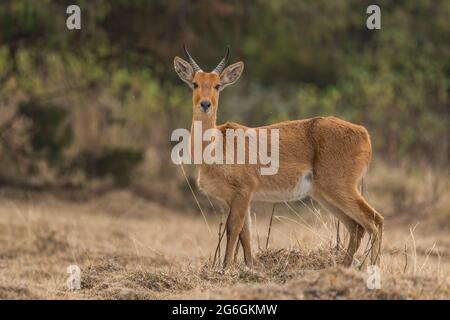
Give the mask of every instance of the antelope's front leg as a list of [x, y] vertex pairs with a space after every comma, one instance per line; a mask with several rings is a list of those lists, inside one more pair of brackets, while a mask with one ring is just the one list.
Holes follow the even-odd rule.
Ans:
[[227, 221], [226, 227], [227, 233], [227, 237], [226, 250], [223, 264], [223, 268], [226, 269], [230, 266], [239, 235], [243, 229], [247, 213], [249, 209], [250, 196], [244, 195], [236, 195], [231, 204], [230, 212]]

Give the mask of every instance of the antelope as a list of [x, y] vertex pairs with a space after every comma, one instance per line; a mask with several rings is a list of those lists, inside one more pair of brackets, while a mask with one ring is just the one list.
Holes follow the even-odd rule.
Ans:
[[[253, 200], [276, 202], [299, 200], [307, 196], [312, 197], [341, 221], [350, 234], [349, 241], [342, 264], [347, 267], [352, 265], [354, 255], [360, 246], [363, 236], [367, 231], [371, 238], [370, 260], [372, 264], [379, 264], [384, 217], [370, 205], [360, 192], [358, 187], [369, 166], [372, 152], [370, 137], [367, 130], [363, 127], [332, 116], [282, 122], [252, 129], [279, 129], [279, 167], [276, 175], [261, 175], [257, 164], [198, 164], [198, 175], [197, 184], [202, 192], [224, 201], [230, 209], [226, 223], [226, 248], [223, 264], [224, 270], [229, 268], [239, 240], [243, 248], [244, 262], [251, 269], [253, 265], [251, 243], [251, 228], [250, 205]], [[174, 68], [178, 76], [193, 90], [192, 105], [193, 109], [192, 113], [191, 142], [194, 137], [194, 122], [200, 121], [204, 130], [215, 128], [223, 134], [228, 129], [250, 129], [243, 125], [229, 122], [220, 125], [216, 124], [217, 113], [220, 93], [224, 88], [236, 82], [243, 72], [244, 65], [242, 61], [226, 66], [230, 55], [229, 47], [221, 62], [210, 72], [203, 71], [195, 61], [184, 46], [184, 52], [188, 61], [176, 56], [174, 60]]]

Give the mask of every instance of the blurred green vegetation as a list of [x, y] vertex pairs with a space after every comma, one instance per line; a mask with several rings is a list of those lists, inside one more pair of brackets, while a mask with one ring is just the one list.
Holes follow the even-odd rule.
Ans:
[[[213, 68], [222, 57], [227, 44], [232, 47], [231, 63], [242, 59], [246, 64], [244, 75], [238, 83], [224, 91], [219, 110], [219, 122], [236, 121], [255, 126], [285, 120], [324, 115], [334, 115], [367, 126], [372, 136], [375, 157], [394, 163], [409, 159], [414, 162], [422, 161], [448, 167], [450, 155], [449, 139], [450, 135], [450, 2], [445, 0], [378, 1], [382, 15], [382, 30], [371, 31], [366, 28], [366, 8], [372, 1], [360, 0], [337, 1], [239, 0], [230, 1], [96, 0], [73, 1], [57, 0], [5, 0], [0, 3], [0, 176], [0, 180], [41, 181], [83, 185], [92, 178], [105, 177], [122, 186], [134, 181], [166, 184], [177, 169], [170, 161], [170, 133], [174, 128], [190, 126], [191, 92], [175, 75], [172, 62], [174, 55], [182, 55], [182, 44], [186, 43], [194, 57], [204, 69]], [[66, 7], [71, 4], [81, 5], [83, 29], [70, 31], [66, 27]]]

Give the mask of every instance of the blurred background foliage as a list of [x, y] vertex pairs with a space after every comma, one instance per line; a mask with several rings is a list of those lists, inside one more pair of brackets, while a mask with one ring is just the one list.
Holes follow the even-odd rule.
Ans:
[[[371, 31], [366, 28], [366, 9], [373, 1], [359, 0], [336, 1], [316, 0], [255, 0], [214, 1], [174, 0], [79, 0], [5, 0], [0, 2], [0, 184], [71, 186], [83, 187], [90, 184], [132, 185], [147, 194], [165, 198], [172, 192], [186, 188], [178, 168], [170, 162], [170, 134], [175, 128], [191, 126], [191, 92], [177, 77], [173, 69], [173, 56], [182, 54], [182, 44], [186, 43], [194, 57], [204, 69], [213, 68], [223, 56], [227, 44], [231, 47], [231, 62], [244, 60], [246, 68], [240, 81], [222, 93], [218, 122], [237, 121], [253, 127], [284, 120], [331, 114], [367, 126], [372, 138], [375, 157], [393, 165], [406, 161], [427, 163], [437, 167], [448, 167], [450, 155], [449, 139], [450, 135], [450, 2], [445, 0], [378, 1], [382, 14], [382, 30]], [[70, 31], [66, 27], [66, 7], [78, 3], [82, 12], [82, 29]]]

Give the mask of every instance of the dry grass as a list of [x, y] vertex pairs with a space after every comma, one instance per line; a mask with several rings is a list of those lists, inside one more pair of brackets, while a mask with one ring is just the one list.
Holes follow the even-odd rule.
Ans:
[[[339, 266], [344, 254], [336, 246], [336, 226], [334, 220], [312, 204], [290, 204], [290, 208], [280, 204], [276, 209], [267, 250], [265, 246], [272, 207], [257, 205], [253, 208], [257, 211], [253, 235], [255, 267], [249, 271], [243, 264], [241, 256], [236, 267], [225, 274], [217, 267], [211, 267], [217, 241], [217, 232], [220, 216], [211, 212], [207, 217], [211, 234], [200, 213], [174, 211], [136, 197], [127, 192], [116, 192], [91, 201], [81, 203], [59, 200], [51, 195], [31, 194], [20, 198], [3, 189], [0, 201], [0, 299], [189, 299], [193, 298], [214, 299], [226, 298], [233, 299], [424, 299], [450, 299], [450, 236], [448, 231], [449, 207], [442, 204], [448, 203], [448, 189], [434, 208], [428, 209], [426, 217], [421, 215], [404, 220], [387, 215], [382, 264], [382, 286], [380, 290], [367, 290], [365, 266], [359, 267], [359, 263], [364, 260], [364, 252], [360, 249], [354, 268], [345, 269]], [[66, 288], [67, 267], [74, 264], [81, 268], [81, 290], [72, 291]], [[341, 232], [340, 237], [345, 240], [345, 233]]]

